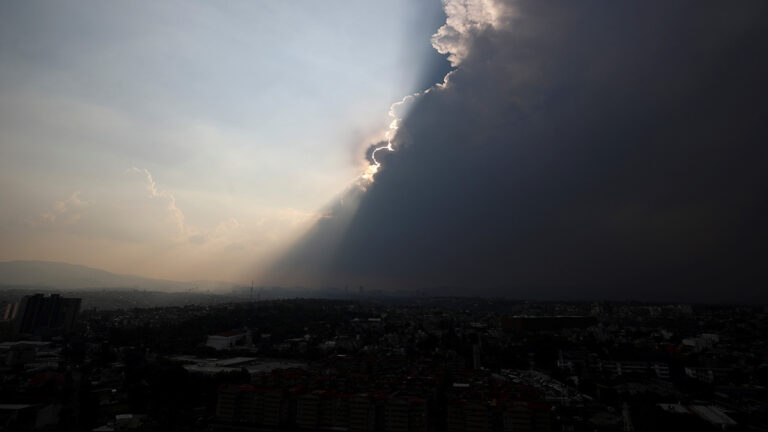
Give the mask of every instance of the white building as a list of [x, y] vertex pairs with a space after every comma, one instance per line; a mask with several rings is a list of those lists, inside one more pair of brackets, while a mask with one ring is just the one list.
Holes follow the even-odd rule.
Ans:
[[250, 337], [250, 330], [246, 331], [232, 331], [208, 336], [207, 339], [206, 346], [219, 350], [231, 349], [238, 345], [248, 345]]

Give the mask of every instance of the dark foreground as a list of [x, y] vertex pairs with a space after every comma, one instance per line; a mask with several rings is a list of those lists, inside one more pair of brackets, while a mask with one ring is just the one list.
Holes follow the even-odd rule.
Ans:
[[11, 323], [3, 323], [0, 350], [0, 430], [197, 430], [202, 431], [319, 430], [356, 431], [435, 430], [563, 431], [768, 430], [768, 312], [764, 306], [729, 306], [599, 303], [544, 303], [462, 298], [354, 301], [298, 299], [212, 305], [80, 312], [74, 330], [68, 335], [15, 334]]

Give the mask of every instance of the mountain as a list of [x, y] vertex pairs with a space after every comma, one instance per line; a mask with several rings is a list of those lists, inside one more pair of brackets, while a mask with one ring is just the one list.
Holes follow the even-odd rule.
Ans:
[[117, 274], [89, 267], [59, 262], [35, 261], [8, 261], [0, 263], [0, 285], [19, 287], [45, 287], [65, 289], [96, 288], [132, 288], [146, 290], [173, 291], [228, 289], [236, 285], [228, 282], [214, 281], [174, 281], [148, 278], [131, 275]]

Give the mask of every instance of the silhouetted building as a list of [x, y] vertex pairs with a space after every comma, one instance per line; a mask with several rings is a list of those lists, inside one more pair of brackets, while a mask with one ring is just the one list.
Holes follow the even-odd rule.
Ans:
[[16, 333], [42, 335], [47, 336], [68, 334], [73, 330], [76, 318], [79, 311], [81, 302], [81, 298], [64, 298], [57, 294], [45, 296], [41, 293], [29, 296], [24, 296], [20, 302], [14, 323], [14, 329]]

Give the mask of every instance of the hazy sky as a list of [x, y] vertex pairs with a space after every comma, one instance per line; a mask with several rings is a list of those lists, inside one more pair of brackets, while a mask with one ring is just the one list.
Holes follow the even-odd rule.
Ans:
[[350, 184], [366, 169], [365, 147], [381, 139], [388, 126], [390, 105], [407, 95], [429, 86], [447, 65], [430, 45], [430, 36], [444, 20], [440, 1], [387, 0], [307, 1], [124, 1], [0, 2], [0, 260], [37, 259], [78, 263], [117, 272], [164, 278], [240, 280], [322, 215], [321, 208]]

